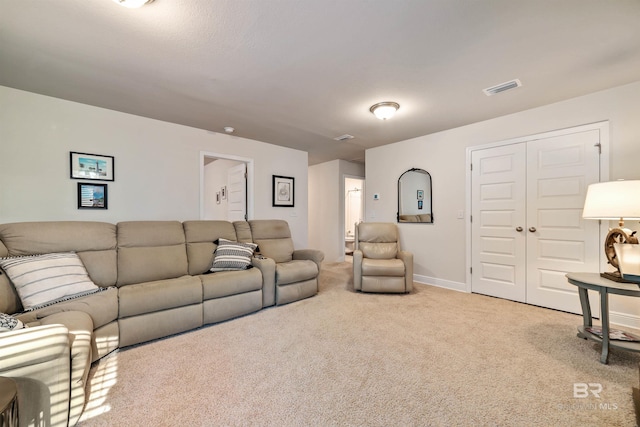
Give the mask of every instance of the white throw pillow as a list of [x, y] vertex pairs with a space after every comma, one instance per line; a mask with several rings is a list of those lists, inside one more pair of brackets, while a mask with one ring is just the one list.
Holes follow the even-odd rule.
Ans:
[[14, 286], [21, 300], [24, 310], [28, 311], [43, 307], [58, 302], [82, 296], [99, 291], [99, 287], [92, 282], [82, 262], [76, 253], [55, 253], [40, 255], [17, 257], [0, 258], [0, 266], [5, 272]]

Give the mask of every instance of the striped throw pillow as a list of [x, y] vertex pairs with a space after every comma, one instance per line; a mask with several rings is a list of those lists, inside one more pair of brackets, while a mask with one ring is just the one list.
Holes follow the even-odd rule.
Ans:
[[14, 286], [20, 298], [25, 311], [31, 311], [58, 302], [86, 295], [101, 290], [91, 280], [82, 262], [76, 253], [52, 253], [50, 254], [16, 257], [0, 258], [0, 266], [5, 272]]
[[212, 268], [209, 270], [212, 272], [236, 270], [243, 270], [248, 268], [251, 264], [251, 258], [258, 245], [253, 243], [245, 243], [235, 242], [220, 238], [218, 241], [218, 245], [214, 252], [214, 259]]

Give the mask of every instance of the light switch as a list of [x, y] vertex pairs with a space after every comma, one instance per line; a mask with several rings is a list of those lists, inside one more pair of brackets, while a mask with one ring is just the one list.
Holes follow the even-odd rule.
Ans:
[[373, 198], [373, 200], [378, 201], [376, 200], [380, 200], [380, 194], [378, 193], [374, 193]]
[[464, 210], [459, 210], [457, 214], [457, 218], [460, 219], [464, 219]]

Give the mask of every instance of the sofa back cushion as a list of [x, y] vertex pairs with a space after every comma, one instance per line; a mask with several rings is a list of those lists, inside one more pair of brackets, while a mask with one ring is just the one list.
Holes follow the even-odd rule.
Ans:
[[356, 249], [361, 250], [365, 258], [376, 259], [387, 259], [396, 258], [398, 250], [398, 236], [396, 224], [391, 223], [369, 223], [363, 222], [358, 224], [357, 228], [356, 245]]
[[182, 223], [175, 221], [132, 221], [117, 223], [117, 234], [118, 250], [117, 255], [118, 287], [130, 284], [175, 278], [188, 274], [188, 266], [184, 231]]
[[202, 274], [207, 271], [212, 267], [216, 246], [215, 242], [220, 238], [232, 241], [237, 241], [235, 228], [232, 223], [228, 221], [208, 220], [200, 221], [185, 221], [183, 224], [186, 241], [186, 246], [188, 261], [188, 273], [191, 275], [197, 275]]
[[[115, 285], [117, 278], [116, 233], [116, 225], [102, 222], [64, 221], [53, 222], [28, 222], [4, 224], [0, 225], [0, 257], [33, 255], [60, 252], [77, 252], [85, 267], [92, 281], [98, 286], [107, 287]], [[18, 294], [3, 273], [0, 277], [0, 312], [9, 313], [15, 313], [23, 310]]]
[[294, 247], [289, 226], [287, 222], [283, 220], [253, 220], [249, 222], [254, 243], [258, 244], [260, 253], [266, 257], [274, 259], [276, 263], [290, 262], [293, 258]]

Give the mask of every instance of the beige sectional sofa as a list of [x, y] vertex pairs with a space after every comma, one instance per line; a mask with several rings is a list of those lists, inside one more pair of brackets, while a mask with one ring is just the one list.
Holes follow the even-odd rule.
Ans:
[[[234, 221], [139, 221], [114, 224], [99, 222], [39, 222], [0, 224], [0, 258], [63, 252], [77, 252], [92, 281], [103, 290], [99, 292], [25, 312], [18, 294], [6, 274], [0, 274], [0, 312], [16, 315], [28, 328], [0, 333], [0, 375], [16, 379], [19, 389], [20, 426], [37, 425], [65, 426], [77, 424], [85, 403], [85, 385], [91, 363], [116, 349], [171, 335], [255, 312], [270, 306], [284, 304], [315, 295], [318, 290], [318, 276], [324, 255], [318, 250], [294, 250], [288, 223], [281, 220]], [[258, 244], [259, 253], [251, 259], [252, 268], [235, 271], [210, 272], [218, 239]]]

